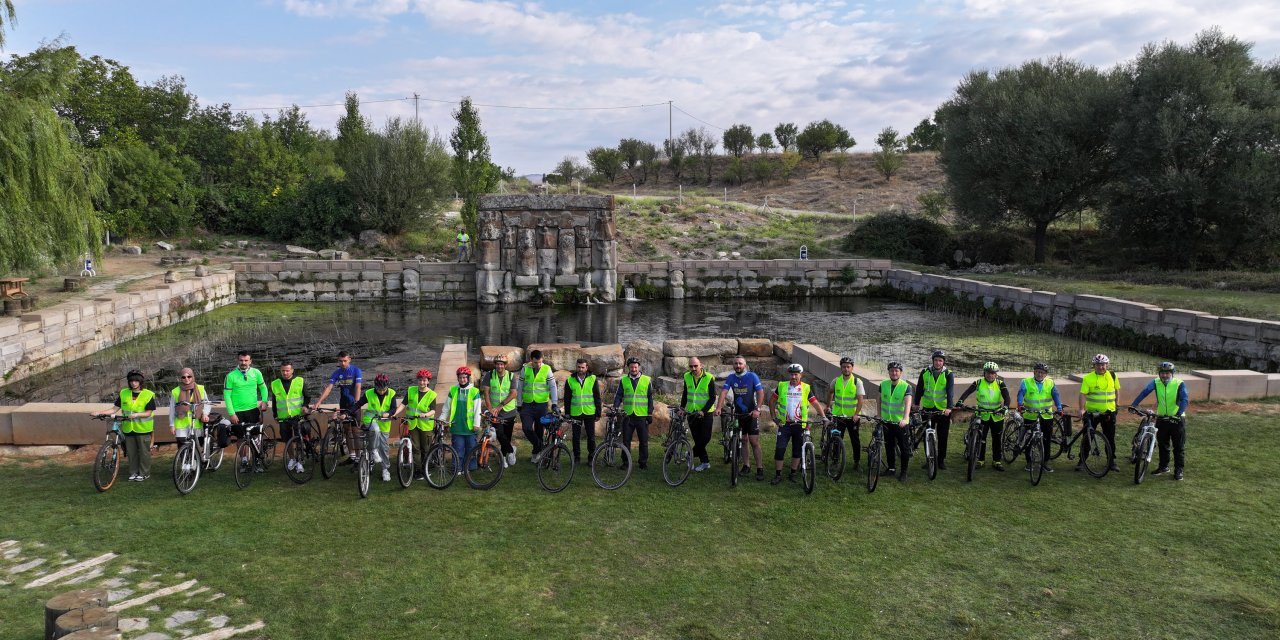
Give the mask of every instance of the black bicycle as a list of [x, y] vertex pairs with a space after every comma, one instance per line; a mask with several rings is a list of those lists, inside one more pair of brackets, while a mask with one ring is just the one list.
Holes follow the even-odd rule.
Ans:
[[267, 471], [275, 459], [277, 442], [274, 426], [257, 423], [244, 425], [245, 436], [239, 443], [235, 457], [236, 463], [233, 468], [235, 483], [242, 490], [251, 484], [254, 474]]
[[112, 487], [116, 479], [121, 464], [121, 460], [125, 458], [126, 451], [122, 441], [123, 436], [120, 427], [125, 418], [119, 414], [111, 415], [91, 416], [94, 420], [110, 421], [111, 425], [107, 431], [104, 441], [96, 455], [93, 467], [93, 483], [98, 492], [104, 492]]
[[1157, 427], [1157, 417], [1155, 412], [1148, 409], [1139, 409], [1130, 406], [1128, 411], [1142, 417], [1132, 442], [1131, 449], [1130, 462], [1134, 464], [1134, 484], [1141, 484], [1144, 479], [1156, 445]]
[[583, 420], [564, 417], [557, 412], [544, 415], [540, 420], [547, 430], [547, 445], [540, 454], [536, 467], [539, 484], [548, 492], [557, 493], [565, 489], [571, 482], [577, 466], [565, 441], [565, 435], [576, 424], [579, 429], [583, 428]]
[[[1044, 436], [1037, 420], [1025, 421], [1018, 412], [1014, 411], [1010, 420], [1006, 420], [1006, 426], [1004, 431], [1002, 445], [1005, 449], [1004, 458], [1007, 463], [1012, 463], [1019, 453], [1023, 453], [1027, 463], [1026, 469], [1029, 474], [1029, 480], [1032, 486], [1037, 486], [1043, 475], [1045, 462], [1044, 451]], [[1008, 453], [1011, 448], [1013, 453]]]
[[743, 463], [743, 443], [741, 435], [740, 419], [748, 415], [739, 413], [730, 410], [721, 412], [721, 445], [723, 449], [724, 462], [730, 466], [730, 487], [736, 487], [740, 477], [740, 470]]
[[431, 433], [431, 442], [424, 460], [424, 471], [427, 482], [433, 489], [442, 490], [448, 488], [452, 483], [461, 469], [459, 457], [449, 441], [448, 430], [441, 425], [437, 423]]
[[632, 471], [632, 460], [629, 448], [623, 444], [619, 417], [613, 409], [605, 408], [606, 429], [603, 441], [591, 457], [591, 468], [593, 479], [599, 487], [608, 490], [615, 490], [623, 486], [628, 480]]
[[885, 446], [884, 433], [885, 426], [893, 423], [876, 417], [865, 415], [859, 415], [862, 419], [874, 423], [874, 427], [866, 448], [867, 458], [867, 493], [875, 492], [882, 471], [883, 457], [883, 451]]
[[932, 418], [943, 414], [942, 410], [923, 408], [917, 413], [918, 417], [913, 425], [912, 450], [918, 449], [923, 445], [925, 452], [925, 466], [926, 474], [929, 480], [934, 480], [937, 475], [939, 459], [937, 433]]
[[678, 487], [686, 481], [692, 471], [694, 459], [686, 421], [686, 411], [677, 407], [669, 407], [670, 424], [664, 447], [663, 463], [662, 467], [664, 480], [670, 487]]
[[314, 411], [319, 413], [332, 414], [320, 443], [320, 461], [322, 477], [328, 479], [333, 477], [340, 461], [347, 459], [353, 451], [357, 451], [361, 448], [352, 449], [350, 439], [352, 431], [358, 431], [355, 418], [342, 409], [318, 408]]
[[1097, 426], [1104, 412], [1087, 412], [1081, 416], [1082, 428], [1067, 445], [1069, 459], [1073, 458], [1071, 450], [1077, 440], [1084, 438], [1082, 462], [1085, 469], [1092, 477], [1100, 479], [1107, 475], [1115, 458], [1113, 446]]
[[818, 461], [823, 464], [825, 474], [833, 481], [839, 481], [844, 472], [846, 455], [842, 432], [833, 421], [827, 427], [822, 428], [822, 435], [818, 449]]
[[[193, 435], [177, 450], [172, 463], [172, 476], [175, 487], [183, 496], [193, 491], [203, 471], [213, 472], [220, 468], [224, 457], [224, 449], [218, 445], [216, 430], [220, 428], [226, 428], [229, 424], [221, 414], [211, 412], [202, 428], [193, 429]], [[194, 407], [212, 403], [206, 400], [197, 403], [181, 402], [180, 406]]]
[[292, 481], [298, 484], [306, 484], [314, 475], [315, 467], [320, 463], [321, 457], [316, 437], [319, 432], [318, 424], [312, 417], [299, 415], [284, 420], [291, 428], [292, 435], [285, 445], [286, 474]]
[[[978, 414], [978, 408], [971, 406], [957, 404], [954, 409], [973, 412], [969, 422], [969, 426], [965, 436], [965, 447], [964, 456], [966, 463], [966, 481], [972, 481], [977, 469], [982, 463], [985, 455], [986, 439], [983, 429], [982, 421]], [[1007, 411], [1007, 407], [1003, 407], [990, 413], [999, 415]], [[1002, 438], [1003, 433], [994, 435]]]
[[814, 420], [791, 423], [802, 426], [800, 463], [801, 479], [805, 495], [812, 494], [816, 481], [816, 462], [815, 449], [812, 439], [811, 431], [813, 427], [826, 430], [829, 423], [822, 417]]

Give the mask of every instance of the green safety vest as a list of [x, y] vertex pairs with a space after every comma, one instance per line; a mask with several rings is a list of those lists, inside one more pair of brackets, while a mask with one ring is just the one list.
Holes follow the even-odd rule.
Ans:
[[469, 242], [469, 235], [465, 233], [460, 233], [456, 235], [457, 242], [461, 245]]
[[301, 415], [303, 402], [303, 393], [304, 379], [296, 376], [290, 379], [290, 386], [287, 392], [284, 388], [282, 379], [274, 379], [271, 385], [271, 392], [278, 407], [284, 407], [280, 414], [283, 418], [289, 418]]
[[[175, 408], [174, 414], [175, 418], [172, 428], [176, 430], [189, 428], [193, 420], [193, 415], [198, 411], [202, 411], [203, 407], [199, 405], [188, 407], [189, 410], [185, 416], [179, 416], [177, 404], [179, 400], [181, 388], [176, 386], [171, 392], [172, 403]], [[203, 385], [197, 385], [198, 400], [207, 400], [207, 396]]]
[[1177, 416], [1179, 409], [1177, 398], [1179, 389], [1183, 383], [1179, 378], [1171, 378], [1167, 385], [1158, 378], [1155, 381], [1155, 391], [1157, 402], [1157, 416], [1168, 417]]
[[1115, 411], [1119, 385], [1118, 380], [1112, 372], [1109, 371], [1100, 376], [1095, 372], [1090, 372], [1082, 377], [1081, 390], [1085, 396], [1085, 408], [1087, 412], [1110, 411]]
[[[489, 376], [489, 401], [491, 406], [495, 406], [509, 395], [512, 383], [514, 378], [511, 372], [503, 372], [506, 374], [500, 378], [496, 374], [496, 372], [491, 372]], [[502, 412], [515, 410], [516, 404], [515, 398], [499, 407]]]
[[596, 387], [596, 375], [590, 374], [579, 383], [576, 375], [569, 377], [566, 381], [566, 387], [569, 397], [569, 416], [595, 415], [597, 410], [595, 404], [594, 391]]
[[[154, 400], [154, 393], [147, 389], [141, 389], [135, 397], [132, 390], [126, 387], [120, 393], [121, 409], [125, 416], [145, 412], [147, 404]], [[121, 432], [126, 433], [152, 433], [154, 424], [154, 419], [150, 417], [143, 419], [126, 419], [121, 426]]]
[[886, 379], [880, 383], [880, 419], [896, 423], [901, 421], [905, 415], [905, 397], [909, 384], [899, 379], [899, 385], [894, 387], [891, 380]]
[[935, 376], [930, 368], [922, 370], [922, 379], [925, 387], [919, 390], [920, 396], [920, 406], [925, 409], [947, 410], [946, 382], [949, 371], [945, 368]]
[[648, 401], [648, 391], [650, 383], [650, 377], [646, 375], [640, 375], [634, 387], [630, 376], [623, 377], [621, 382], [623, 390], [623, 401], [622, 406], [625, 415], [644, 417], [649, 416]]
[[[473, 414], [471, 409], [479, 397], [480, 391], [473, 385], [467, 386], [465, 399], [458, 395], [459, 387], [455, 385], [450, 388], [447, 398], [450, 410], [451, 433], [459, 435], [471, 435], [475, 427]], [[460, 413], [463, 417], [460, 424], [458, 417]]]
[[379, 399], [375, 389], [370, 389], [365, 392], [366, 403], [363, 413], [363, 425], [369, 425], [376, 421], [379, 430], [385, 433], [390, 432], [391, 419], [383, 419], [377, 418], [380, 414], [388, 412], [395, 395], [394, 389], [388, 388], [387, 392], [383, 398]]
[[1046, 377], [1040, 384], [1038, 390], [1035, 378], [1027, 378], [1022, 380], [1023, 396], [1023, 404], [1027, 410], [1028, 414], [1044, 418], [1051, 418], [1054, 407], [1052, 396], [1052, 392], [1055, 386], [1051, 378]]
[[434, 420], [421, 418], [421, 416], [425, 416], [433, 409], [437, 394], [433, 389], [429, 388], [424, 392], [420, 392], [418, 386], [409, 386], [406, 392], [406, 416], [409, 430], [434, 431]]
[[979, 416], [983, 420], [999, 422], [1005, 420], [1005, 415], [992, 413], [1004, 406], [1003, 395], [1000, 390], [1001, 378], [997, 376], [996, 381], [988, 383], [984, 378], [977, 381], [976, 398], [976, 404]]
[[550, 365], [543, 363], [531, 377], [532, 369], [528, 366], [523, 367], [522, 376], [522, 402], [545, 403], [549, 401], [549, 388], [546, 380], [551, 371]]
[[839, 417], [853, 417], [857, 410], [857, 385], [858, 381], [856, 376], [851, 375], [846, 382], [842, 374], [834, 380], [832, 386], [833, 393], [832, 414]]
[[701, 410], [706, 406], [711, 397], [710, 387], [713, 375], [705, 373], [699, 378], [695, 380], [691, 372], [685, 372], [684, 377], [686, 396], [686, 403], [684, 409], [689, 412]]
[[[778, 383], [777, 392], [777, 397], [775, 409], [775, 420], [782, 422], [793, 422], [787, 414], [787, 396], [789, 391], [790, 385], [789, 381], [782, 381]], [[801, 382], [800, 385], [801, 390], [800, 413], [799, 421], [803, 422], [808, 420], [810, 387], [807, 383]]]

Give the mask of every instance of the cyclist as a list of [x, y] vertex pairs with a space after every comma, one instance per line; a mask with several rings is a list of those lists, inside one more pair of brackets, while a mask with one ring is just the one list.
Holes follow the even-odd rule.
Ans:
[[[885, 428], [887, 472], [890, 476], [897, 472], [899, 481], [905, 483], [911, 451], [909, 417], [913, 402], [913, 392], [910, 384], [901, 379], [902, 365], [896, 361], [890, 361], [887, 368], [889, 378], [880, 382], [880, 419], [889, 423]], [[895, 462], [895, 449], [900, 454], [902, 466], [900, 472], [896, 471]]]
[[336, 385], [339, 389], [339, 409], [348, 413], [352, 412], [357, 400], [361, 396], [363, 384], [362, 372], [360, 368], [353, 365], [351, 356], [345, 351], [340, 351], [337, 356], [338, 368], [334, 370], [324, 388], [314, 404], [309, 408], [313, 411], [321, 405]]
[[820, 416], [826, 411], [815, 396], [809, 384], [803, 382], [803, 366], [797, 363], [793, 363], [788, 366], [789, 381], [780, 381], [773, 395], [775, 421], [780, 424], [774, 452], [775, 475], [770, 484], [776, 485], [781, 482], [781, 473], [787, 442], [791, 441], [792, 453], [789, 480], [794, 482], [799, 464], [804, 424], [809, 418], [809, 406], [814, 407]]
[[[227, 374], [224, 384], [224, 398], [230, 429], [238, 440], [245, 438], [245, 424], [260, 424], [262, 420], [261, 412], [269, 399], [268, 390], [261, 372], [252, 366], [252, 356], [246, 351], [242, 351], [237, 354], [238, 367]], [[219, 435], [219, 446], [225, 448], [230, 443], [228, 429], [221, 429]]]
[[740, 415], [738, 425], [744, 437], [741, 475], [747, 475], [750, 471], [747, 454], [748, 443], [754, 455], [757, 481], [764, 481], [763, 457], [759, 439], [760, 435], [759, 424], [760, 406], [764, 404], [764, 387], [757, 374], [748, 370], [744, 356], [736, 356], [733, 365], [734, 371], [724, 381], [714, 414], [718, 416], [724, 409], [731, 394], [733, 399], [732, 411]]
[[385, 374], [376, 374], [374, 388], [366, 391], [364, 396], [359, 400], [353, 410], [363, 409], [362, 418], [362, 430], [368, 431], [369, 444], [374, 454], [371, 464], [380, 460], [382, 468], [382, 478], [384, 482], [390, 481], [389, 441], [388, 441], [392, 417], [398, 412], [395, 390], [390, 387], [389, 377]]
[[573, 452], [575, 463], [580, 462], [580, 438], [585, 431], [589, 460], [596, 448], [595, 431], [596, 422], [600, 415], [602, 404], [602, 383], [589, 370], [589, 361], [579, 358], [576, 363], [575, 371], [566, 381], [564, 402], [566, 415], [582, 421], [582, 427], [574, 423], [573, 432]]
[[456, 239], [458, 252], [457, 257], [457, 262], [461, 262], [470, 257], [469, 244], [470, 238], [466, 231], [464, 226], [459, 225], [457, 229]]
[[494, 368], [482, 378], [480, 386], [483, 408], [492, 418], [497, 420], [496, 431], [506, 466], [513, 466], [516, 461], [515, 447], [512, 440], [515, 421], [518, 415], [517, 408], [517, 385], [513, 374], [507, 371], [507, 360], [505, 356], [499, 355], [493, 358]]
[[1182, 480], [1184, 476], [1185, 460], [1184, 451], [1186, 434], [1185, 429], [1185, 413], [1188, 407], [1189, 399], [1185, 384], [1179, 379], [1174, 377], [1176, 366], [1168, 361], [1158, 364], [1158, 377], [1150, 382], [1129, 405], [1135, 408], [1152, 392], [1156, 393], [1157, 433], [1157, 441], [1159, 445], [1159, 465], [1152, 475], [1164, 474], [1169, 472], [1170, 446], [1172, 444], [1175, 467], [1174, 480]]
[[[209, 405], [198, 404], [208, 399], [204, 386], [196, 383], [193, 369], [183, 368], [179, 374], [179, 385], [171, 390], [171, 401], [169, 413], [170, 423], [178, 449], [189, 439], [202, 435], [204, 426], [208, 421]], [[188, 402], [193, 404], [180, 406], [180, 402]]]
[[129, 481], [144, 481], [149, 478], [151, 458], [150, 452], [156, 405], [154, 392], [142, 387], [146, 377], [139, 370], [131, 370], [126, 374], [127, 386], [122, 389], [112, 409], [92, 414], [97, 416], [123, 415], [125, 419], [121, 425], [120, 430], [123, 435], [130, 472]]
[[942, 413], [928, 417], [937, 434], [938, 448], [937, 468], [941, 470], [946, 470], [945, 458], [947, 454], [951, 407], [953, 399], [954, 385], [954, 375], [946, 366], [946, 352], [940, 349], [933, 351], [931, 358], [931, 366], [921, 370], [916, 387], [920, 396], [918, 405], [923, 409], [938, 410]]
[[[1047, 464], [1051, 442], [1054, 412], [1061, 412], [1063, 406], [1057, 389], [1053, 380], [1048, 377], [1049, 369], [1046, 363], [1038, 362], [1033, 365], [1033, 377], [1023, 379], [1017, 395], [1017, 405], [1025, 420], [1037, 422], [1043, 434], [1042, 443], [1043, 447], [1042, 468], [1045, 472], [1051, 473], [1055, 471]], [[1031, 470], [1028, 463], [1026, 470]]]
[[[970, 395], [977, 394], [976, 401], [977, 413], [982, 425], [981, 437], [984, 441], [989, 433], [993, 444], [992, 449], [993, 469], [1003, 472], [1002, 453], [1002, 436], [1005, 414], [998, 410], [1010, 407], [1010, 394], [1003, 378], [998, 375], [999, 365], [991, 360], [983, 364], [983, 377], [974, 381], [959, 398], [957, 406], [962, 405]], [[984, 466], [984, 460], [977, 460], [977, 466]]]
[[[280, 377], [274, 380], [270, 385], [272, 413], [281, 430], [281, 437], [286, 444], [294, 435], [294, 428], [299, 422], [308, 404], [308, 395], [305, 389], [305, 380], [294, 375], [294, 368], [291, 362], [285, 361], [280, 366]], [[303, 471], [302, 462], [291, 459], [286, 463], [289, 470]], [[310, 433], [304, 433], [303, 436], [309, 438]]]
[[531, 461], [536, 464], [544, 443], [543, 433], [544, 429], [540, 421], [558, 402], [557, 386], [552, 367], [543, 363], [543, 353], [537, 349], [529, 351], [529, 359], [524, 365], [521, 375], [517, 380], [519, 392], [519, 409], [523, 433], [533, 447], [533, 457]]
[[[1097, 412], [1101, 414], [1098, 425], [1093, 425], [1101, 429], [1105, 438], [1112, 446], [1112, 451], [1115, 451], [1116, 411], [1116, 401], [1120, 392], [1120, 385], [1114, 372], [1108, 371], [1109, 357], [1100, 353], [1095, 355], [1092, 361], [1095, 370], [1082, 376], [1079, 397], [1079, 405], [1082, 422], [1088, 420], [1086, 412]], [[1088, 456], [1088, 444], [1085, 438], [1081, 438], [1081, 446], [1080, 459], [1074, 470], [1079, 471], [1085, 469], [1085, 461]], [[1119, 470], [1113, 459], [1110, 465], [1111, 472]]]
[[841, 375], [833, 380], [828, 396], [828, 405], [836, 426], [842, 434], [848, 434], [853, 446], [852, 450], [855, 470], [859, 468], [861, 450], [859, 430], [860, 418], [857, 416], [865, 401], [865, 391], [862, 381], [853, 375], [854, 363], [852, 358], [846, 356], [840, 359]]
[[629, 448], [634, 432], [639, 439], [639, 453], [638, 468], [642, 470], [647, 469], [649, 430], [649, 426], [652, 421], [654, 401], [651, 377], [641, 374], [640, 360], [633, 357], [627, 360], [628, 375], [623, 377], [618, 387], [613, 404], [615, 411], [621, 410], [623, 445]]
[[462, 462], [471, 450], [476, 447], [482, 409], [481, 392], [471, 384], [472, 370], [465, 365], [456, 369], [457, 384], [451, 386], [442, 409], [441, 419], [445, 424], [449, 424], [452, 437], [452, 444], [458, 464], [457, 474], [462, 475]]
[[695, 467], [694, 471], [701, 472], [710, 468], [709, 456], [706, 448], [711, 438], [715, 399], [713, 390], [715, 386], [714, 376], [703, 369], [700, 359], [692, 356], [689, 360], [689, 370], [684, 375], [680, 405], [686, 413], [686, 418], [693, 441], [693, 454], [700, 459], [700, 464]]
[[417, 452], [415, 462], [415, 472], [418, 479], [425, 479], [425, 465], [426, 455], [431, 445], [431, 436], [436, 424], [432, 419], [435, 415], [434, 405], [438, 395], [431, 386], [432, 374], [430, 370], [424, 368], [417, 371], [415, 376], [416, 384], [407, 387], [402, 411], [407, 422], [408, 434]]

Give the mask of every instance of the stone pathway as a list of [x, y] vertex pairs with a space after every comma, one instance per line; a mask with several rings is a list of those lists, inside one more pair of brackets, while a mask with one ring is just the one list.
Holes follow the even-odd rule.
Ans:
[[182, 573], [162, 573], [140, 562], [126, 563], [124, 556], [116, 553], [104, 553], [93, 557], [77, 558], [39, 542], [0, 540], [0, 586], [18, 587], [39, 594], [39, 600], [43, 601], [74, 588], [101, 587], [109, 590], [110, 610], [119, 614], [122, 637], [127, 640], [225, 640], [238, 637], [258, 638], [266, 623], [248, 617], [242, 601], [217, 593]]

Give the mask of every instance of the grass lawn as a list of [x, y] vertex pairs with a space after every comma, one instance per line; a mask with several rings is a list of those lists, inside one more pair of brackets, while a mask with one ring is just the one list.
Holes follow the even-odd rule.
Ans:
[[[80, 558], [113, 550], [168, 576], [180, 572], [243, 602], [231, 612], [239, 620], [265, 619], [265, 638], [420, 638], [439, 633], [462, 638], [1271, 638], [1280, 637], [1280, 485], [1270, 448], [1280, 434], [1280, 404], [1260, 404], [1239, 413], [1196, 414], [1191, 421], [1188, 478], [1180, 484], [1163, 475], [1134, 487], [1129, 464], [1099, 482], [1077, 472], [1061, 457], [1039, 487], [1030, 487], [1024, 473], [984, 471], [971, 485], [964, 482], [960, 463], [962, 427], [952, 428], [950, 468], [931, 484], [914, 463], [906, 485], [887, 479], [869, 496], [856, 473], [835, 484], [821, 477], [813, 495], [805, 497], [798, 484], [727, 486], [727, 469], [718, 465], [675, 490], [662, 484], [655, 441], [651, 467], [615, 493], [598, 490], [583, 467], [566, 492], [552, 496], [539, 489], [523, 448], [520, 463], [490, 492], [471, 491], [461, 481], [442, 493], [417, 482], [407, 491], [375, 481], [369, 499], [359, 500], [350, 473], [297, 487], [276, 467], [243, 492], [235, 488], [228, 465], [183, 498], [171, 488], [163, 456], [157, 476], [145, 484], [122, 482], [104, 495], [93, 492], [87, 465], [8, 460], [0, 465], [0, 540], [37, 541]], [[0, 638], [39, 637], [43, 601], [68, 587], [25, 590], [0, 585]], [[1126, 418], [1119, 431], [1125, 448], [1135, 422]]]

